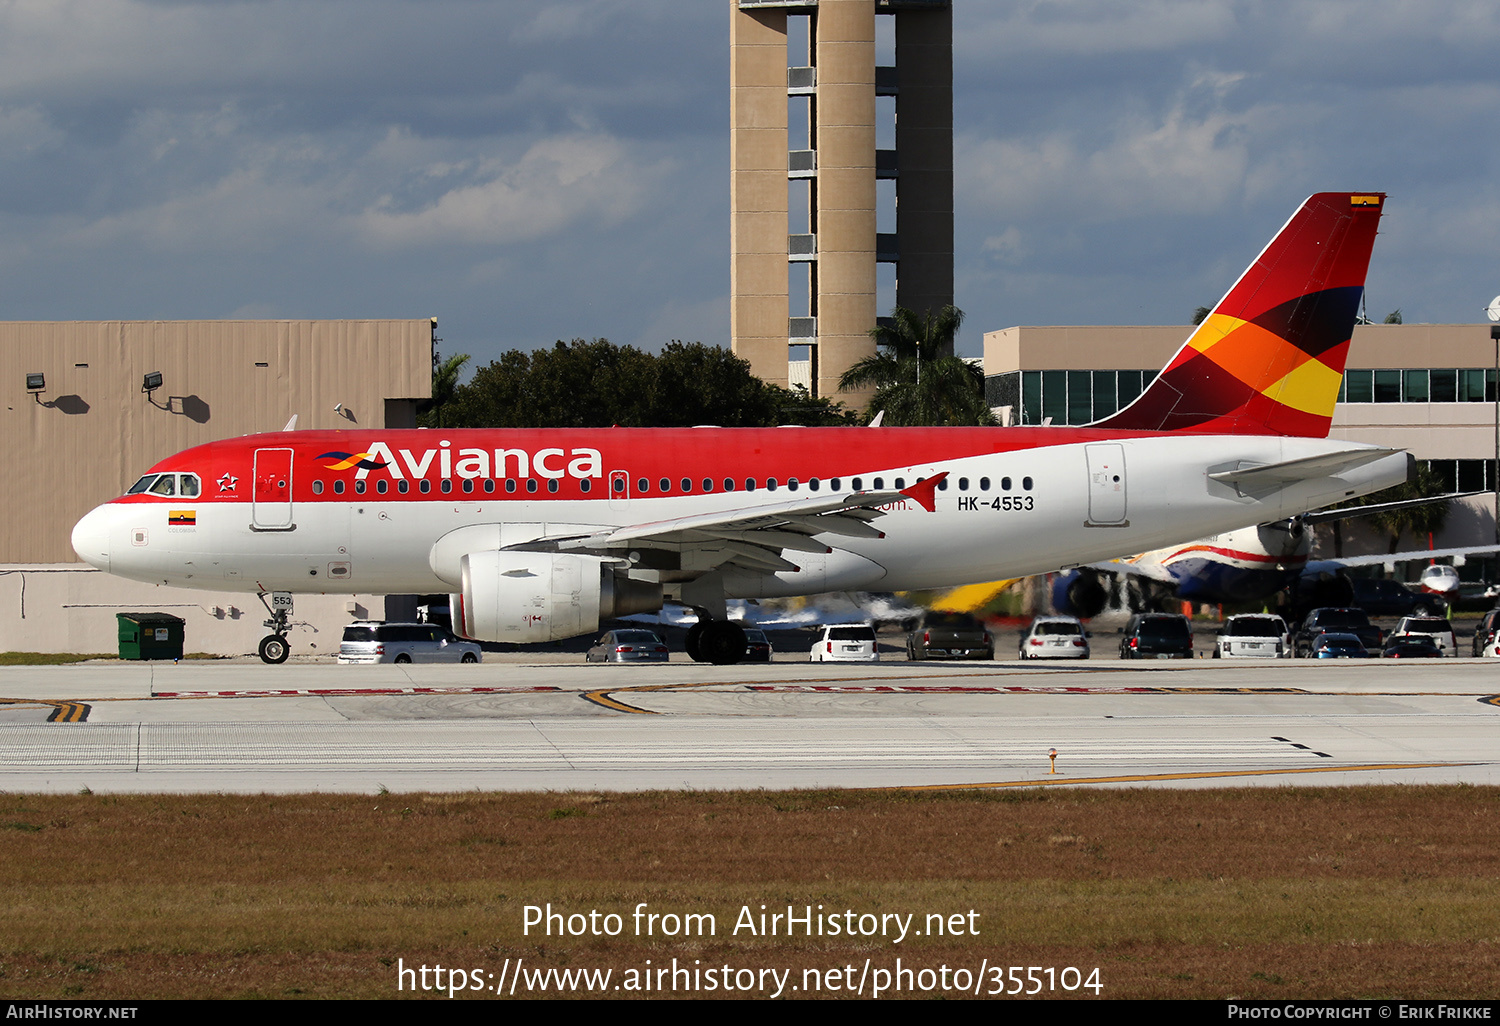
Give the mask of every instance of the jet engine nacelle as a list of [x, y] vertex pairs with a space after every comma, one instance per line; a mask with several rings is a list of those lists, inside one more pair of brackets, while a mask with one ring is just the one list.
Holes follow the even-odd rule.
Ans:
[[584, 555], [487, 550], [467, 553], [459, 561], [461, 591], [449, 596], [455, 633], [474, 640], [516, 643], [531, 643], [563, 639], [596, 631], [601, 619], [659, 610], [663, 602], [660, 582], [633, 578], [615, 568], [619, 561]]

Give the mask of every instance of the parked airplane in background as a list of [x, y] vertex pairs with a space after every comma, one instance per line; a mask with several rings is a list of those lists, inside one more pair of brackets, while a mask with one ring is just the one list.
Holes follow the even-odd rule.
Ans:
[[[1051, 577], [1051, 600], [1057, 612], [1086, 618], [1096, 616], [1109, 605], [1126, 581], [1150, 582], [1163, 587], [1173, 598], [1205, 604], [1244, 604], [1268, 601], [1287, 589], [1293, 589], [1303, 580], [1336, 575], [1348, 569], [1413, 560], [1489, 555], [1498, 551], [1495, 545], [1411, 551], [1311, 561], [1312, 525], [1414, 505], [1465, 497], [1473, 492], [1429, 499], [1405, 500], [1380, 505], [1323, 510], [1237, 530], [1183, 544], [1174, 545], [1122, 559], [1076, 567]], [[1443, 598], [1431, 608], [1443, 608], [1458, 589], [1458, 575], [1451, 566], [1429, 566], [1422, 574], [1423, 592]]]
[[[693, 658], [734, 663], [745, 651], [744, 631], [727, 617], [726, 600], [852, 590], [908, 590], [1042, 572], [1299, 513], [1405, 481], [1409, 458], [1396, 450], [1326, 439], [1384, 196], [1345, 192], [1314, 195], [1303, 204], [1142, 395], [1120, 413], [1088, 427], [960, 428], [634, 429], [300, 431], [229, 439], [192, 448], [158, 463], [123, 496], [92, 510], [73, 530], [73, 547], [92, 566], [141, 581], [259, 592], [450, 593], [455, 632], [479, 641], [538, 642], [593, 632], [601, 619], [657, 609], [670, 597], [699, 612], [686, 644]], [[267, 662], [286, 658], [283, 609], [260, 650]]]

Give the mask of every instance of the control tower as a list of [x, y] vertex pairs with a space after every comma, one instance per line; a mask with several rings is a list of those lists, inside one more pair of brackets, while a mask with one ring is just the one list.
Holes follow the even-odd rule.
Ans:
[[[921, 313], [953, 303], [952, 0], [731, 0], [731, 333], [733, 350], [769, 383], [804, 383], [814, 395], [837, 397], [841, 373], [875, 350], [868, 332], [893, 304]], [[877, 63], [877, 36], [886, 42], [886, 63]], [[877, 18], [891, 18], [895, 32], [877, 31]], [[894, 141], [894, 147], [878, 148], [877, 139]]]

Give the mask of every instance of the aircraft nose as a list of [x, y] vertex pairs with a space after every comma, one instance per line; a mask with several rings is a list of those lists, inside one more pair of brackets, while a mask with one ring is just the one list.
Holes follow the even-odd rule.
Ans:
[[86, 514], [74, 527], [71, 537], [72, 546], [81, 559], [95, 568], [106, 572], [110, 571], [109, 530], [111, 517], [108, 506], [101, 506]]

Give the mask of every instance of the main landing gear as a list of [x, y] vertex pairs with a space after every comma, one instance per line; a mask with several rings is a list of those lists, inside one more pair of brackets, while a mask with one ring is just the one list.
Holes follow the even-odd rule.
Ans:
[[686, 652], [695, 661], [724, 665], [738, 663], [744, 657], [746, 650], [746, 638], [743, 629], [733, 621], [709, 619], [700, 615], [700, 619], [688, 632], [685, 643]]
[[274, 632], [262, 639], [259, 645], [259, 656], [266, 664], [279, 664], [285, 662], [290, 652], [290, 646], [286, 636], [290, 627], [289, 619], [293, 608], [292, 594], [284, 592], [272, 592], [270, 604], [266, 602], [265, 593], [257, 593], [271, 617], [262, 623]]

